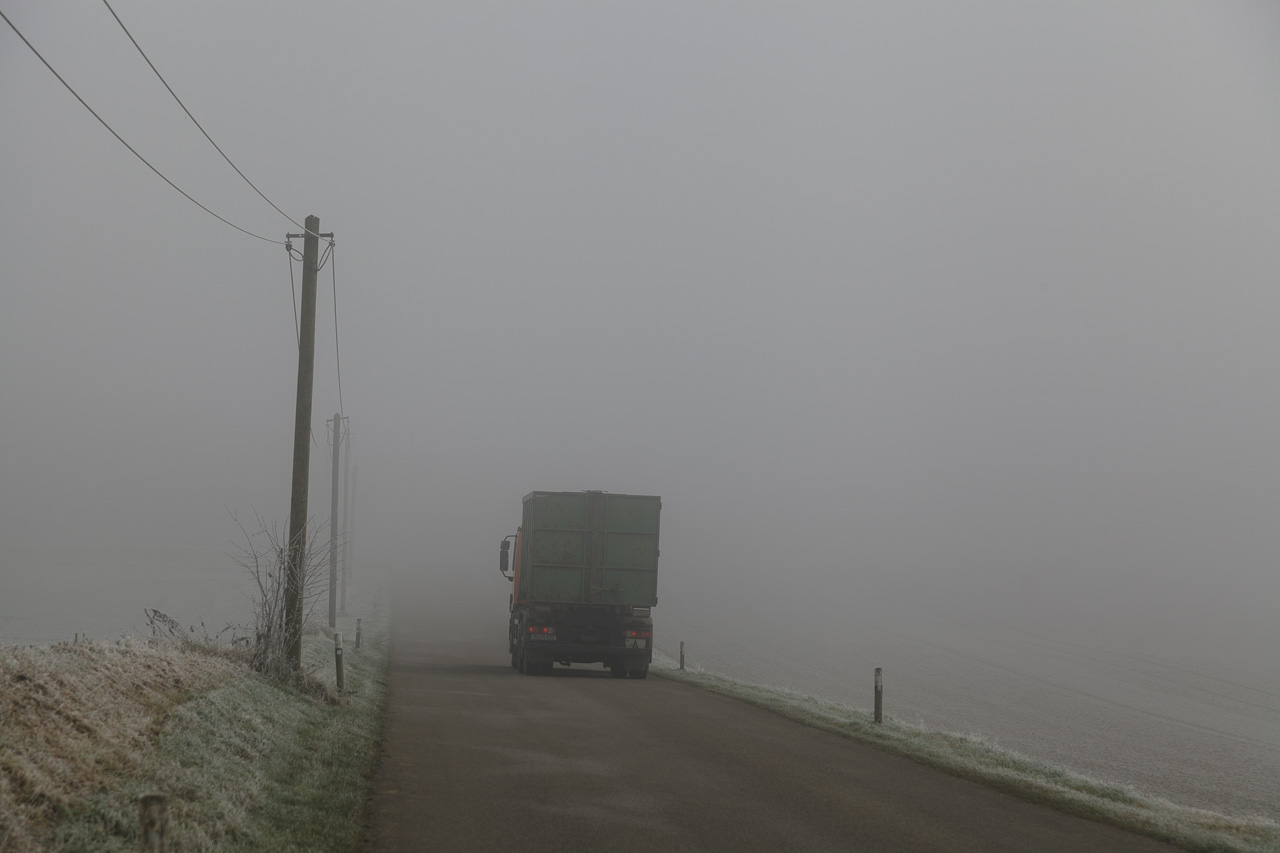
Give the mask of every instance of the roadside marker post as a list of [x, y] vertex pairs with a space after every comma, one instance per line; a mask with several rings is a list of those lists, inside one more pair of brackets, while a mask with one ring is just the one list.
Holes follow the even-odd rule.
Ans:
[[139, 797], [139, 824], [140, 850], [144, 853], [164, 853], [167, 849], [167, 801], [164, 795], [151, 794]]
[[882, 668], [876, 666], [875, 671], [874, 715], [874, 722], [880, 725], [883, 721], [883, 679]]
[[337, 689], [340, 692], [344, 690], [344, 672], [343, 649], [342, 636], [341, 632], [334, 632], [335, 652], [336, 678]]

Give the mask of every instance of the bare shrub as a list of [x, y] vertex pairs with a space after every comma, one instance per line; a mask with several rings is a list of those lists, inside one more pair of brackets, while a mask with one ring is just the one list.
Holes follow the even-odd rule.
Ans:
[[[288, 546], [277, 525], [268, 526], [264, 519], [255, 512], [256, 531], [252, 533], [233, 515], [245, 539], [234, 559], [255, 581], [257, 589], [253, 599], [254, 634], [251, 647], [251, 665], [255, 670], [278, 680], [293, 683], [299, 675], [288, 657], [289, 631], [286, 609], [286, 591], [288, 583]], [[318, 528], [312, 524], [306, 536], [307, 547], [303, 562], [303, 582], [302, 597], [304, 625], [309, 621], [312, 611], [325, 593], [329, 552], [328, 538], [320, 536]]]
[[184, 628], [178, 620], [155, 608], [144, 608], [152, 644], [175, 643], [184, 648], [194, 647], [200, 651], [223, 653], [233, 657], [249, 647], [250, 638], [244, 635], [243, 627], [230, 623], [215, 633], [211, 633], [202, 620], [199, 621], [199, 634], [195, 625]]

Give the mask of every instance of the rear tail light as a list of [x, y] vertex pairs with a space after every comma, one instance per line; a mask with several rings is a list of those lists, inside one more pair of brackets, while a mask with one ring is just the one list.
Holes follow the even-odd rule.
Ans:
[[651, 631], [645, 630], [626, 630], [624, 633], [624, 637], [631, 638], [651, 638]]
[[528, 629], [529, 633], [546, 634], [555, 634], [555, 628], [547, 626], [529, 626]]

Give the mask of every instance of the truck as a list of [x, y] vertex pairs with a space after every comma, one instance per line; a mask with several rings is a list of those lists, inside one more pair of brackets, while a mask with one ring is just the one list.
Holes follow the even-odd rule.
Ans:
[[646, 679], [652, 657], [653, 627], [650, 609], [656, 605], [661, 497], [619, 494], [598, 491], [562, 492], [534, 491], [523, 497], [522, 521], [516, 533], [501, 539], [500, 571], [512, 584], [509, 606], [508, 640], [512, 667], [528, 675], [549, 674], [555, 664], [601, 663], [614, 678]]

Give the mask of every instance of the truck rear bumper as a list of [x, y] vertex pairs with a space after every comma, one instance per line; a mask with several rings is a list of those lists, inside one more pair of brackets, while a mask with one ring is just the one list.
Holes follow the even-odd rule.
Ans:
[[618, 663], [629, 669], [641, 669], [651, 660], [651, 649], [638, 649], [596, 644], [568, 644], [528, 642], [526, 646], [525, 659], [533, 663], [569, 662], [574, 663]]

